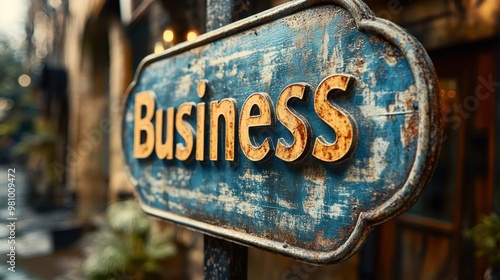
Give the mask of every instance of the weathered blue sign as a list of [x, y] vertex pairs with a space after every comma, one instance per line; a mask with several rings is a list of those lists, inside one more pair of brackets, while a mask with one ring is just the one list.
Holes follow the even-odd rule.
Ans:
[[343, 260], [356, 252], [373, 226], [394, 217], [409, 208], [419, 196], [434, 168], [441, 136], [438, 88], [432, 64], [422, 46], [402, 29], [387, 21], [378, 18], [359, 0], [332, 0], [328, 1], [295, 1], [200, 36], [195, 42], [179, 44], [160, 55], [149, 56], [142, 62], [124, 101], [122, 129], [123, 153], [143, 208], [146, 212], [203, 232], [244, 244], [256, 246], [312, 263], [328, 263]]

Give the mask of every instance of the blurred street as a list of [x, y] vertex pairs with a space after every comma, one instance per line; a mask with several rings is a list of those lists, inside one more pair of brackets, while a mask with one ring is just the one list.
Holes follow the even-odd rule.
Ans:
[[[70, 231], [76, 227], [72, 221], [72, 210], [56, 210], [48, 212], [36, 212], [28, 206], [27, 200], [29, 188], [23, 167], [15, 166], [15, 180], [16, 192], [15, 217], [17, 217], [15, 233], [15, 251], [16, 256], [15, 273], [7, 269], [11, 266], [7, 263], [8, 259], [9, 247], [14, 244], [8, 244], [9, 228], [7, 227], [9, 214], [8, 209], [8, 180], [8, 168], [14, 168], [11, 166], [0, 166], [0, 234], [1, 238], [0, 249], [1, 256], [0, 269], [0, 279], [12, 280], [17, 279], [82, 279], [79, 270], [83, 257], [78, 244], [71, 246], [65, 246], [72, 241], [67, 239], [79, 234], [79, 230]], [[57, 233], [66, 232], [64, 237]]]

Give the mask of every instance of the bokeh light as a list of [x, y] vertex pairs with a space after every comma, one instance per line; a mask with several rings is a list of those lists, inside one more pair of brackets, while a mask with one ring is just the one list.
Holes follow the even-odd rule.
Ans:
[[19, 85], [23, 87], [27, 87], [31, 84], [31, 80], [30, 76], [26, 74], [23, 74], [19, 76], [18, 81]]
[[172, 42], [174, 38], [174, 34], [172, 30], [168, 29], [166, 29], [163, 33], [163, 38], [165, 42]]
[[187, 41], [194, 41], [197, 37], [198, 36], [196, 32], [192, 31], [189, 31], [187, 34]]
[[163, 43], [159, 42], [158, 41], [155, 45], [154, 49], [154, 53], [157, 54], [159, 54], [163, 52], [164, 50], [164, 48]]

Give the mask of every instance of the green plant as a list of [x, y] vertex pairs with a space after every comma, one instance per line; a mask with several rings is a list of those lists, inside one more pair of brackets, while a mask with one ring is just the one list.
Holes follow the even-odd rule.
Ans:
[[137, 280], [149, 278], [152, 275], [159, 272], [159, 263], [169, 257], [175, 254], [175, 247], [172, 241], [173, 232], [161, 232], [156, 228], [150, 219], [140, 208], [135, 200], [126, 200], [113, 203], [108, 209], [106, 215], [106, 225], [104, 229], [96, 233], [92, 239], [94, 243], [95, 250], [89, 255], [83, 265], [83, 272], [87, 279], [119, 279], [126, 276]]
[[484, 217], [483, 218], [480, 223], [465, 232], [465, 236], [469, 238], [473, 241], [476, 246], [476, 252], [478, 257], [486, 257], [491, 264], [496, 265], [500, 264], [500, 217], [494, 213], [492, 213]]
[[56, 151], [58, 143], [58, 136], [57, 131], [53, 123], [43, 118], [39, 117], [34, 120], [34, 130], [30, 133], [25, 133], [19, 142], [12, 147], [12, 157], [20, 162], [25, 162], [29, 172], [30, 184], [34, 186], [33, 193], [29, 193], [37, 199], [41, 195], [47, 195], [55, 191], [56, 186], [61, 183], [55, 169], [52, 164], [56, 159]]

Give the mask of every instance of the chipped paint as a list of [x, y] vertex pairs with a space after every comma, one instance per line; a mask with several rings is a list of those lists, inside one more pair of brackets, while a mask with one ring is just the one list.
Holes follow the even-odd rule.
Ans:
[[180, 96], [185, 97], [192, 95], [192, 94], [190, 91], [193, 85], [192, 82], [192, 78], [190, 75], [186, 75], [181, 78], [178, 83], [178, 86], [175, 92], [176, 92], [176, 94]]
[[250, 169], [246, 170], [245, 169], [244, 175], [243, 173], [240, 177], [240, 180], [257, 183], [264, 183], [268, 178], [269, 180], [270, 176], [265, 174], [260, 173], [256, 173], [254, 170]]
[[126, 122], [133, 122], [134, 118], [134, 116], [133, 111], [128, 111], [125, 117]]
[[270, 51], [272, 52], [264, 53], [263, 55], [261, 75], [261, 79], [262, 83], [267, 87], [265, 88], [269, 88], [273, 79], [273, 73], [274, 71], [273, 62], [278, 55], [278, 51]]
[[320, 218], [323, 213], [325, 193], [327, 189], [325, 180], [326, 178], [326, 171], [321, 169], [316, 172], [313, 170], [308, 170], [306, 168], [304, 176], [305, 180], [312, 182], [305, 186], [306, 194], [303, 200], [302, 206], [305, 213], [311, 216], [312, 219], [317, 220]]
[[248, 57], [252, 54], [256, 52], [255, 51], [247, 50], [243, 51], [240, 51], [231, 55], [221, 56], [208, 60], [209, 66], [213, 66], [224, 65], [229, 63], [235, 60], [240, 60]]
[[[357, 0], [296, 0], [248, 19], [202, 35], [194, 42], [177, 45], [158, 56], [150, 56], [143, 61], [124, 100], [122, 130], [123, 155], [143, 209], [149, 213], [206, 233], [249, 245], [256, 246], [305, 261], [319, 264], [342, 261], [357, 251], [373, 226], [396, 216], [414, 203], [428, 180], [435, 165], [440, 141], [440, 132], [430, 126], [439, 127], [440, 109], [437, 81], [430, 61], [420, 44], [403, 30], [387, 22], [376, 19], [364, 4]], [[204, 103], [206, 109], [205, 140], [210, 140], [210, 116], [208, 110], [211, 101], [232, 100], [237, 118], [245, 101], [252, 93], [259, 92], [268, 94], [274, 111], [280, 93], [292, 83], [311, 89], [309, 98], [291, 100], [288, 105], [311, 126], [308, 138], [302, 133], [291, 133], [278, 119], [274, 125], [252, 128], [250, 139], [260, 144], [267, 136], [275, 149], [266, 160], [252, 161], [244, 155], [236, 137], [230, 160], [225, 160], [223, 148], [218, 162], [209, 159], [209, 142], [205, 143], [205, 160], [161, 160], [154, 156], [142, 159], [132, 156], [135, 96], [145, 90], [156, 93], [156, 109], [178, 108], [186, 102]], [[337, 136], [334, 129], [322, 120], [314, 108], [314, 90], [325, 78], [337, 74], [352, 77], [355, 81], [348, 90], [329, 95], [328, 102], [342, 109], [357, 132], [352, 149], [336, 162], [328, 163], [313, 156], [312, 145], [304, 145], [305, 151], [292, 163], [275, 156], [279, 138], [291, 144], [296, 136], [306, 138], [313, 143], [321, 135], [327, 143], [334, 143]], [[207, 95], [198, 96], [197, 87], [200, 80], [208, 81]], [[196, 128], [197, 117], [184, 120]], [[180, 134], [175, 132], [175, 143], [183, 143]]]
[[370, 146], [371, 157], [369, 157], [364, 161], [357, 161], [353, 165], [349, 166], [346, 172], [346, 176], [344, 178], [344, 182], [349, 183], [371, 183], [381, 181], [383, 173], [387, 166], [387, 162], [389, 161], [390, 157], [387, 153], [390, 143], [382, 138], [376, 138], [373, 142], [371, 148]]

